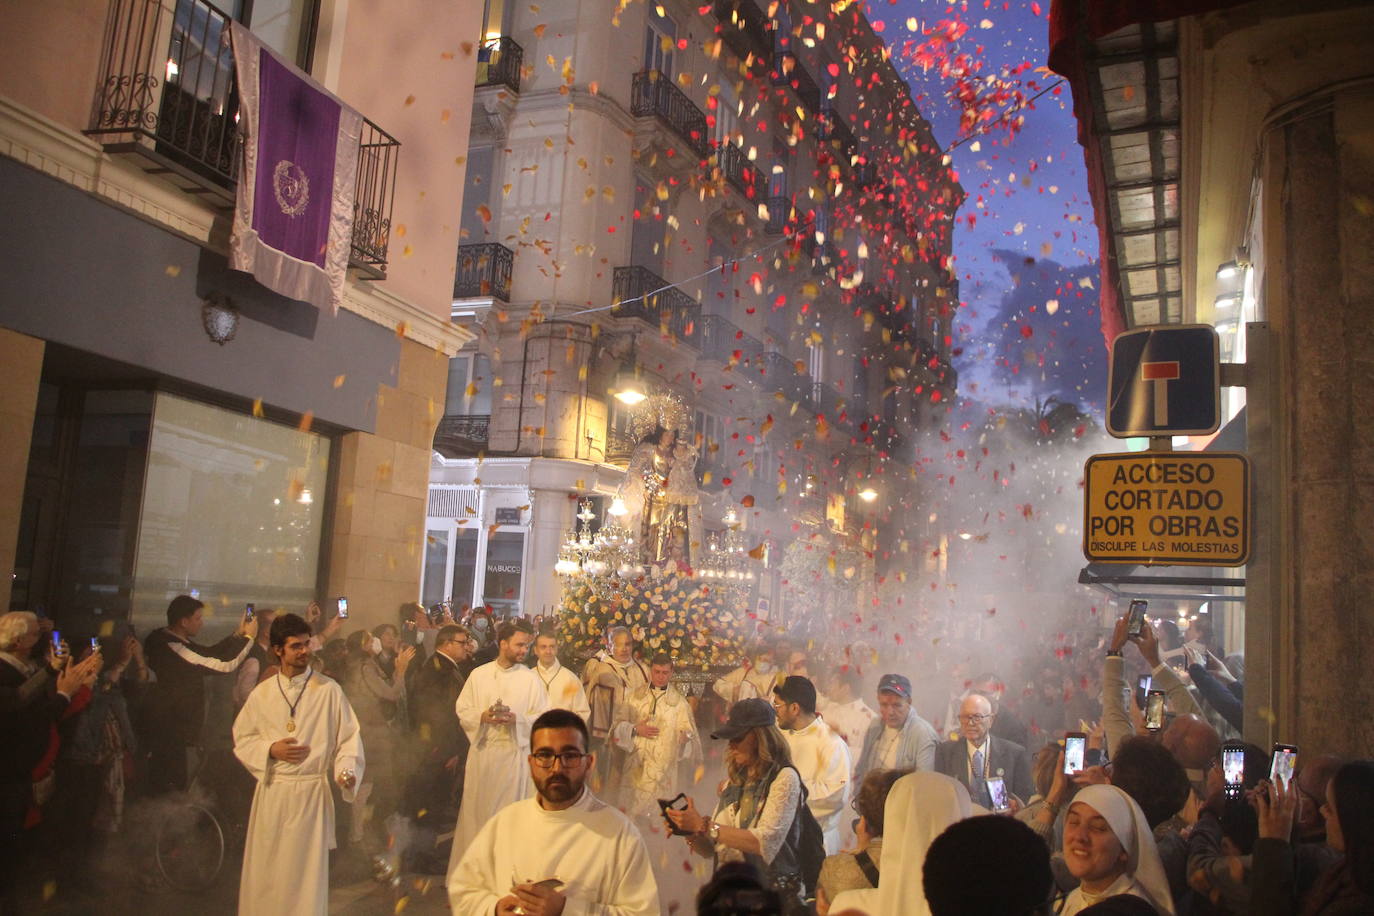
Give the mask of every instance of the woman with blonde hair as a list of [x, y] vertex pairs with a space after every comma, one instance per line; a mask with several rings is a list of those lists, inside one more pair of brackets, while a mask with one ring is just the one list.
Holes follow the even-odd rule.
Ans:
[[686, 834], [691, 850], [704, 857], [714, 857], [717, 867], [730, 862], [747, 861], [759, 867], [782, 898], [784, 916], [808, 912], [803, 901], [804, 890], [799, 857], [801, 834], [800, 806], [805, 802], [801, 779], [791, 760], [786, 740], [776, 725], [776, 714], [771, 703], [758, 697], [737, 701], [731, 708], [726, 724], [713, 733], [711, 738], [728, 740], [727, 776], [713, 814], [703, 818], [689, 797], [685, 809], [664, 812], [678, 831]]

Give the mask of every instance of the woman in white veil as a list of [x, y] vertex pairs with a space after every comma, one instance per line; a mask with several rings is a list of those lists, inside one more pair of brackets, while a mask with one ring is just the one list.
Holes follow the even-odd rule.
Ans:
[[1068, 870], [1080, 880], [1080, 885], [1068, 895], [1060, 916], [1071, 916], [1100, 901], [1117, 895], [1130, 895], [1143, 898], [1161, 914], [1176, 916], [1168, 881], [1151, 831], [1143, 812], [1129, 795], [1114, 785], [1089, 785], [1075, 795], [1065, 819], [1063, 850]]
[[877, 889], [853, 890], [840, 893], [831, 904], [829, 912], [834, 916], [851, 909], [874, 916], [931, 916], [924, 892], [922, 866], [931, 843], [950, 825], [973, 815], [974, 807], [964, 786], [953, 778], [937, 773], [921, 771], [904, 776], [893, 784], [884, 809], [883, 864]]

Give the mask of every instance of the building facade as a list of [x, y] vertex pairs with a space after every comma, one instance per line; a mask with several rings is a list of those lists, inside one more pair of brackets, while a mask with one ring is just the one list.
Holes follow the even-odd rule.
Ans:
[[558, 15], [513, 4], [489, 3], [473, 119], [453, 315], [476, 339], [450, 362], [447, 400], [434, 443], [423, 599], [538, 614], [556, 608], [562, 588], [552, 568], [586, 498], [599, 524], [621, 486], [630, 456], [652, 423], [612, 395], [630, 383], [685, 405], [690, 417], [682, 438], [695, 446], [703, 525], [692, 566], [733, 526], [752, 552], [757, 579], [750, 601], [764, 618], [787, 611], [781, 570], [788, 545], [801, 542], [819, 557], [858, 556], [840, 572], [870, 581], [891, 558], [879, 542], [893, 511], [910, 499], [911, 432], [943, 408], [957, 381], [949, 361], [957, 288], [949, 262], [953, 215], [964, 195], [879, 38], [855, 7], [837, 13], [827, 4], [723, 0], [714, 4], [582, 2], [561, 6]]
[[[128, 619], [143, 632], [161, 625], [169, 597], [188, 591], [208, 602], [215, 630], [230, 628], [247, 602], [301, 612], [309, 601], [346, 596], [358, 623], [392, 622], [419, 582], [430, 447], [442, 410], [449, 358], [472, 337], [449, 319], [466, 146], [481, 3], [453, 3], [439, 22], [422, 0], [374, 5], [328, 0], [211, 4], [198, 0], [104, 0], [84, 3], [6, 4], [0, 10], [0, 230], [16, 261], [0, 297], [0, 408], [6, 420], [0, 483], [0, 605], [44, 611], [69, 634], [108, 632], [108, 622]], [[227, 266], [226, 253], [241, 159], [238, 79], [229, 42], [230, 20], [243, 22], [276, 53], [363, 115], [348, 281], [337, 315], [276, 294]]]
[[1374, 226], [1371, 190], [1374, 185], [1374, 11], [1367, 3], [1183, 2], [1162, 5], [1143, 21], [1137, 4], [1085, 4], [1055, 1], [1050, 66], [1071, 80], [1103, 246], [1103, 319], [1108, 338], [1125, 327], [1183, 322], [1214, 324], [1220, 336], [1223, 360], [1237, 365], [1224, 390], [1228, 426], [1220, 435], [1248, 452], [1253, 470], [1251, 557], [1242, 575], [1246, 739], [1291, 742], [1312, 753], [1366, 755], [1374, 735], [1369, 716], [1342, 714], [1374, 706], [1374, 688], [1367, 677], [1374, 614], [1367, 599], [1374, 562], [1363, 514], [1374, 474], [1370, 419], [1363, 407], [1374, 340], [1369, 304], [1374, 288], [1368, 253]]

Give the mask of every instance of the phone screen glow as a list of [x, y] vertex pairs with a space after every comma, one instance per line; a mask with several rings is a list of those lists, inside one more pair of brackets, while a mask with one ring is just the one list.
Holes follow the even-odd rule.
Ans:
[[1070, 773], [1081, 771], [1084, 767], [1085, 745], [1085, 739], [1081, 737], [1067, 737], [1065, 751], [1065, 770]]

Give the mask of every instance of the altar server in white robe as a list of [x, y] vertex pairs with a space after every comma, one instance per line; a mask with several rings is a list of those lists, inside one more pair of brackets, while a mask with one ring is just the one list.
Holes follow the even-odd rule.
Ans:
[[786, 678], [774, 690], [772, 699], [778, 723], [788, 744], [792, 760], [808, 792], [807, 804], [823, 832], [826, 854], [833, 855], [841, 850], [841, 819], [849, 804], [851, 789], [850, 781], [852, 767], [847, 744], [816, 714], [817, 692], [809, 678], [794, 675]]
[[241, 876], [238, 912], [244, 916], [323, 914], [328, 912], [328, 853], [335, 845], [334, 804], [329, 780], [338, 783], [345, 801], [352, 802], [364, 771], [364, 752], [355, 715], [337, 682], [311, 668], [311, 629], [303, 618], [286, 613], [271, 621], [270, 647], [279, 664], [279, 672], [256, 686], [233, 722], [234, 753], [256, 779]]
[[532, 722], [548, 708], [548, 695], [535, 673], [523, 664], [532, 639], [532, 629], [523, 618], [503, 623], [498, 630], [498, 658], [473, 670], [455, 703], [457, 717], [471, 744], [466, 762], [463, 792], [450, 859], [450, 870], [485, 823], [502, 807], [530, 796], [534, 790], [525, 761]]
[[596, 755], [587, 753], [590, 738], [586, 722], [568, 710], [552, 709], [534, 721], [525, 771], [533, 782], [537, 794], [503, 808], [485, 823], [460, 860], [450, 867], [447, 885], [453, 916], [507, 916], [521, 912], [533, 916], [657, 916], [661, 912], [657, 887], [642, 836], [626, 815], [596, 798], [585, 784]]
[[551, 632], [541, 632], [535, 637], [534, 648], [537, 664], [533, 669], [545, 687], [549, 702], [549, 708], [565, 709], [574, 712], [586, 722], [590, 717], [590, 706], [581, 680], [563, 665], [557, 657], [558, 642], [555, 634]]
[[649, 818], [657, 828], [663, 817], [656, 800], [671, 798], [690, 785], [691, 774], [702, 759], [700, 740], [695, 727], [692, 707], [685, 696], [670, 684], [674, 669], [671, 657], [660, 653], [651, 660], [650, 683], [629, 693], [618, 711], [612, 733], [615, 744], [627, 754], [622, 800], [627, 814]]

